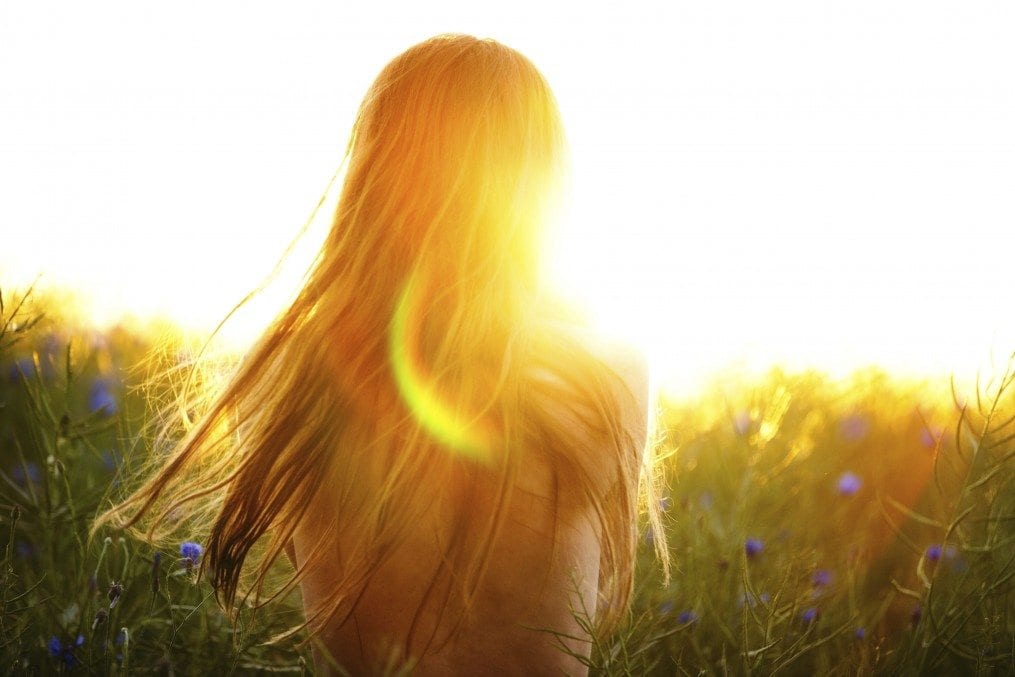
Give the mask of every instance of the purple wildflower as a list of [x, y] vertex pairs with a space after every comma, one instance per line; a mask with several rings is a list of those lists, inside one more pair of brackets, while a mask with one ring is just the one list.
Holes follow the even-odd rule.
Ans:
[[857, 493], [861, 488], [863, 483], [859, 476], [849, 471], [848, 471], [839, 476], [837, 483], [837, 490], [840, 495], [845, 496], [851, 496]]
[[801, 618], [804, 623], [809, 625], [814, 622], [817, 618], [819, 613], [817, 607], [810, 607], [801, 614]]
[[812, 584], [816, 587], [825, 587], [829, 585], [831, 581], [832, 575], [830, 571], [826, 569], [817, 569], [812, 576]]
[[185, 542], [180, 545], [180, 553], [188, 569], [189, 569], [197, 565], [203, 552], [203, 547], [199, 544], [195, 542]]
[[111, 385], [108, 379], [98, 378], [92, 382], [89, 392], [88, 403], [89, 410], [93, 413], [101, 413], [105, 415], [113, 415], [119, 410], [115, 399], [111, 391]]
[[943, 429], [937, 426], [933, 426], [929, 428], [925, 427], [921, 430], [921, 442], [925, 448], [932, 449], [936, 448], [940, 443], [943, 437], [944, 433]]
[[860, 641], [864, 640], [866, 635], [866, 631], [864, 627], [857, 627], [854, 632], [854, 636], [856, 640], [860, 640]]
[[101, 456], [103, 467], [107, 472], [114, 473], [118, 471], [123, 462], [122, 455], [112, 450], [105, 450]]
[[733, 426], [736, 433], [741, 436], [746, 435], [750, 428], [752, 422], [750, 414], [746, 411], [740, 411], [734, 415], [733, 422]]
[[74, 649], [81, 647], [85, 642], [84, 636], [79, 634], [74, 642], [69, 641], [65, 644], [56, 636], [51, 637], [48, 643], [48, 647], [50, 654], [53, 658], [60, 658], [68, 670], [73, 668], [76, 664], [78, 660], [74, 654]]
[[696, 622], [699, 618], [695, 612], [691, 610], [683, 610], [679, 615], [677, 620], [679, 624], [684, 625]]
[[753, 558], [761, 554], [764, 548], [764, 544], [762, 540], [753, 537], [747, 539], [745, 543], [745, 552], [748, 557]]
[[941, 544], [933, 544], [926, 549], [925, 554], [926, 559], [931, 562], [938, 562], [941, 558], [943, 550]]
[[699, 498], [699, 504], [702, 509], [706, 510], [710, 510], [714, 504], [714, 500], [712, 494], [707, 491], [701, 494]]
[[19, 487], [26, 488], [30, 484], [39, 484], [41, 481], [41, 473], [39, 465], [33, 461], [26, 461], [23, 465], [19, 464], [14, 466], [11, 471], [11, 477]]
[[31, 357], [22, 357], [10, 364], [8, 368], [8, 380], [12, 383], [17, 383], [23, 378], [32, 378], [35, 374], [35, 364]]
[[922, 609], [920, 605], [916, 604], [912, 610], [910, 616], [911, 623], [914, 627], [918, 625], [922, 617]]

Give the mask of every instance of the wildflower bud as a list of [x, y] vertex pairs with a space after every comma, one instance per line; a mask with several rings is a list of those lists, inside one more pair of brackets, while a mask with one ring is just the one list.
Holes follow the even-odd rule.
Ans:
[[93, 631], [97, 626], [106, 622], [108, 618], [108, 613], [103, 609], [99, 609], [96, 613], [93, 620], [92, 629]]
[[862, 479], [857, 475], [848, 471], [840, 475], [836, 484], [837, 492], [842, 496], [847, 497], [855, 495], [861, 488], [863, 484]]
[[826, 569], [817, 569], [812, 576], [812, 585], [817, 588], [827, 587], [831, 582], [832, 576], [830, 571]]
[[679, 624], [684, 625], [696, 622], [698, 619], [698, 615], [694, 611], [690, 610], [683, 610], [679, 615], [677, 621]]
[[110, 601], [109, 607], [110, 609], [114, 608], [123, 592], [124, 588], [120, 583], [113, 582], [110, 587], [108, 594], [108, 597]]
[[745, 552], [748, 557], [753, 558], [761, 554], [764, 548], [764, 543], [760, 539], [754, 538], [748, 538], [745, 543]]

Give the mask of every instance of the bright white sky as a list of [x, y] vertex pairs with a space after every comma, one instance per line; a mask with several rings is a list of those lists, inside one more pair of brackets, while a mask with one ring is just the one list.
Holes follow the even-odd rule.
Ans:
[[[527, 54], [545, 73], [560, 99], [573, 150], [573, 211], [553, 261], [561, 279], [585, 297], [609, 329], [633, 338], [649, 351], [663, 379], [680, 389], [721, 365], [762, 366], [778, 361], [839, 371], [871, 361], [901, 372], [960, 372], [1015, 350], [1015, 279], [1011, 273], [1015, 220], [1015, 4], [999, 2], [673, 2], [460, 2], [350, 3], [328, 2], [0, 2], [0, 286], [23, 285], [42, 273], [42, 285], [69, 286], [86, 293], [100, 322], [124, 312], [168, 314], [191, 327], [209, 327], [267, 274], [300, 227], [339, 164], [358, 101], [379, 69], [400, 50], [435, 33], [456, 31], [497, 38]], [[236, 324], [240, 334], [264, 319], [263, 314]], [[304, 239], [311, 252], [321, 228]]]

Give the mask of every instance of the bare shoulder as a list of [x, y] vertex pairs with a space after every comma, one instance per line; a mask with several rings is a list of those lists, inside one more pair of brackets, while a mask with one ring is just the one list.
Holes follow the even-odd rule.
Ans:
[[600, 339], [598, 344], [594, 347], [597, 351], [599, 356], [620, 378], [640, 404], [647, 404], [649, 390], [649, 369], [648, 362], [644, 354], [632, 345], [615, 340]]
[[613, 371], [639, 403], [647, 403], [649, 387], [649, 366], [645, 355], [633, 345], [622, 340], [601, 334], [590, 328], [579, 325], [571, 327], [569, 331], [590, 353]]
[[621, 422], [639, 448], [644, 445], [648, 432], [650, 392], [650, 372], [647, 359], [641, 351], [629, 343], [601, 334], [583, 323], [553, 322], [552, 332], [557, 335], [566, 337], [565, 344], [570, 344], [605, 367], [616, 377], [613, 398], [619, 412]]
[[634, 346], [618, 340], [590, 334], [585, 345], [616, 374], [620, 382], [619, 387], [620, 392], [615, 393], [618, 404], [621, 408], [625, 425], [635, 436], [640, 447], [647, 433], [650, 393], [650, 375], [648, 362], [644, 354]]

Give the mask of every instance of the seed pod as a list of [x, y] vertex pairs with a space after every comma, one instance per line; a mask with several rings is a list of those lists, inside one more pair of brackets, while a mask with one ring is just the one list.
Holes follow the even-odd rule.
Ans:
[[110, 609], [114, 608], [123, 592], [124, 588], [120, 583], [113, 582], [110, 587], [108, 594], [108, 597], [110, 601], [109, 607]]

